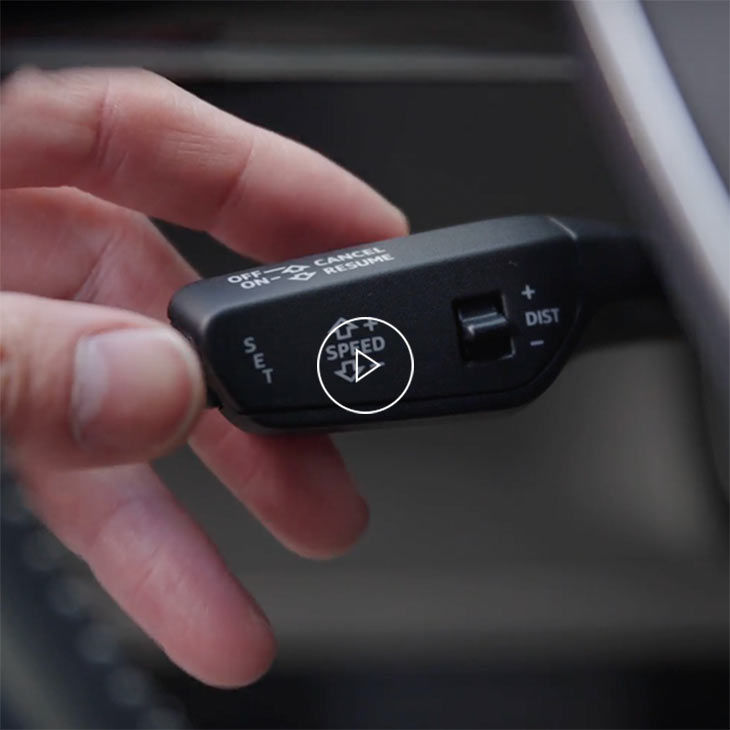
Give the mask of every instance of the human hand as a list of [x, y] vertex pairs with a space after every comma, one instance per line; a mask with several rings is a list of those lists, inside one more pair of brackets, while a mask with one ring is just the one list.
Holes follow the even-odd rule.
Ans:
[[346, 550], [365, 527], [368, 513], [332, 444], [324, 437], [262, 437], [239, 432], [214, 411], [202, 415], [204, 388], [199, 362], [187, 342], [165, 323], [170, 294], [197, 277], [146, 216], [153, 216], [208, 232], [236, 251], [268, 261], [406, 233], [405, 217], [367, 186], [311, 150], [220, 111], [152, 73], [134, 70], [71, 70], [51, 73], [20, 71], [2, 85], [0, 156], [2, 164], [2, 289], [13, 291], [0, 294], [0, 362], [3, 434], [34, 509], [63, 542], [87, 562], [101, 584], [177, 664], [201, 680], [221, 687], [250, 683], [267, 669], [275, 653], [271, 628], [252, 598], [229, 572], [212, 544], [145, 463], [188, 440], [200, 458], [280, 541], [301, 555], [326, 558]]

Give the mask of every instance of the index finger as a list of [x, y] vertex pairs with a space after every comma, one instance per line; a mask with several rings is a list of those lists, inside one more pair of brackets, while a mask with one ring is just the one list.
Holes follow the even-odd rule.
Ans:
[[19, 71], [3, 85], [1, 151], [3, 188], [72, 185], [129, 208], [188, 227], [207, 231], [236, 250], [261, 259], [283, 258], [345, 244], [377, 240], [405, 234], [408, 225], [402, 213], [364, 183], [311, 149], [223, 112], [155, 74], [140, 70], [81, 69], [55, 72]]

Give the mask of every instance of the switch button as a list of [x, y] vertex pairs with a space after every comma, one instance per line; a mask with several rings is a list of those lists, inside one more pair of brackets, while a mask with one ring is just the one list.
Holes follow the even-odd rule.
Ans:
[[456, 303], [456, 314], [462, 351], [465, 360], [480, 362], [500, 359], [511, 355], [513, 350], [510, 325], [504, 313], [501, 296], [497, 293], [471, 299]]

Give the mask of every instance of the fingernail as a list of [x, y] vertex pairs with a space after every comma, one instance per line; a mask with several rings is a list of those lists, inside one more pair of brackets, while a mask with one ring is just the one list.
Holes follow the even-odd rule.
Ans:
[[410, 221], [404, 211], [396, 206], [391, 204], [397, 217], [399, 217], [402, 227], [407, 235], [410, 231]]
[[77, 343], [71, 399], [71, 423], [75, 438], [84, 447], [118, 455], [124, 460], [148, 458], [177, 443], [187, 432], [202, 406], [203, 394], [202, 374], [195, 354], [182, 337], [169, 328], [122, 329], [84, 337]]

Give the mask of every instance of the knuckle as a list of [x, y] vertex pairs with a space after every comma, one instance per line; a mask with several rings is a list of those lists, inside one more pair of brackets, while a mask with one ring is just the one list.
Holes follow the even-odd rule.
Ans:
[[19, 343], [20, 339], [18, 330], [20, 326], [17, 315], [14, 311], [13, 295], [3, 294], [0, 299], [1, 304], [0, 309], [0, 422], [4, 431], [12, 429], [12, 425], [18, 420], [17, 415], [20, 410], [20, 405], [24, 399], [23, 395], [27, 388], [27, 370], [23, 365], [22, 351]]
[[39, 307], [38, 298], [25, 294], [3, 292], [0, 296], [0, 420], [3, 432], [12, 438], [15, 452], [26, 451], [31, 445], [43, 442], [45, 434], [67, 430], [64, 406], [67, 401], [70, 375], [64, 351], [64, 338], [57, 335], [44, 318], [45, 309]]
[[247, 190], [253, 161], [256, 155], [257, 147], [261, 146], [261, 137], [256, 127], [251, 126], [249, 133], [248, 144], [241, 159], [233, 170], [227, 183], [223, 187], [219, 200], [215, 204], [207, 227], [215, 234], [221, 232], [225, 229], [227, 216], [247, 197]]

